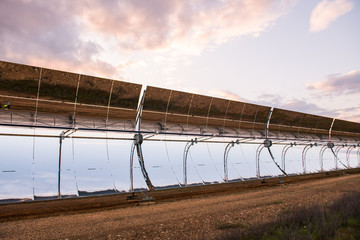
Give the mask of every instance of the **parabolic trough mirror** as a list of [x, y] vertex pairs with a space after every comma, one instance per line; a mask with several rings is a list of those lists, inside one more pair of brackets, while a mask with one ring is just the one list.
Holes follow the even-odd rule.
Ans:
[[0, 62], [0, 141], [2, 152], [0, 163], [0, 202], [61, 198], [181, 187], [292, 175], [359, 167], [360, 161], [360, 124], [352, 122], [236, 101], [165, 89], [112, 80], [5, 62]]

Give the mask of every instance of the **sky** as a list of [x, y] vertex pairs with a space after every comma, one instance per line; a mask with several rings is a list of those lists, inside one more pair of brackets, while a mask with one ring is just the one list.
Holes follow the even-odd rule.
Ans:
[[353, 121], [360, 122], [360, 1], [354, 0], [173, 0], [79, 0], [75, 1], [67, 0], [0, 0], [0, 60], [32, 65], [166, 88], [243, 101]]

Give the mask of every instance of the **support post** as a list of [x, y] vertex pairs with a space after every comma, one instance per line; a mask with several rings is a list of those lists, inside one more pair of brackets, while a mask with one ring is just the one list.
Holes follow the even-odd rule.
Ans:
[[58, 175], [58, 199], [61, 199], [61, 163], [62, 149], [62, 145], [64, 132], [62, 132], [59, 137], [59, 154]]
[[272, 145], [272, 141], [268, 139], [267, 138], [264, 142], [264, 146], [268, 149], [269, 154], [274, 163], [282, 173], [286, 176], [288, 176], [286, 172], [281, 168], [275, 160], [275, 159], [272, 153], [270, 148]]
[[261, 144], [261, 146], [260, 144], [256, 151], [256, 174], [257, 178], [260, 178], [261, 177], [260, 172], [260, 156], [261, 152], [265, 146], [263, 145], [265, 144]]
[[334, 153], [334, 157], [335, 169], [338, 170], [338, 157], [337, 157], [340, 150], [346, 146], [344, 145], [339, 145], [341, 146], [337, 146], [334, 151], [335, 155]]
[[306, 174], [306, 155], [308, 150], [314, 146], [317, 146], [317, 143], [314, 144], [310, 143], [310, 144], [305, 146], [302, 152], [302, 160], [303, 174]]
[[135, 149], [135, 145], [136, 144], [132, 143], [130, 155], [130, 192], [134, 192], [133, 176], [133, 157]]
[[140, 94], [139, 99], [137, 110], [136, 122], [135, 129], [137, 132], [134, 136], [134, 140], [131, 151], [130, 162], [130, 178], [131, 183], [130, 190], [132, 191], [134, 190], [133, 183], [133, 156], [135, 148], [137, 153], [139, 163], [144, 179], [149, 189], [150, 190], [154, 190], [154, 186], [152, 184], [145, 167], [145, 164], [141, 146], [143, 142], [143, 137], [141, 133], [140, 134], [141, 124], [142, 111], [145, 98], [146, 90], [146, 86], [143, 86], [142, 90]]
[[360, 166], [360, 144], [358, 144], [359, 150], [357, 152], [358, 166], [359, 168]]
[[185, 146], [183, 156], [183, 172], [184, 186], [187, 186], [187, 158], [189, 150], [191, 146], [197, 143], [197, 138], [193, 139], [195, 140], [192, 139], [188, 142], [187, 143]]
[[285, 159], [287, 151], [292, 147], [296, 145], [296, 143], [291, 143], [289, 144], [284, 146], [283, 150], [282, 151], [281, 160], [282, 168], [285, 172]]
[[64, 139], [77, 131], [77, 128], [73, 128], [75, 129], [69, 129], [65, 131], [62, 131], [60, 135], [59, 136], [59, 153], [58, 170], [58, 199], [61, 199], [61, 171], [62, 153], [62, 144]]
[[334, 149], [333, 149], [335, 145], [333, 144], [335, 143], [329, 142], [327, 145], [329, 149], [330, 147], [332, 154], [333, 152], [334, 158], [334, 159], [336, 162], [336, 168], [337, 170], [337, 165], [339, 161], [345, 168], [349, 168], [338, 158], [338, 154], [340, 150], [340, 149], [347, 146], [346, 144], [339, 146], [334, 152]]
[[265, 138], [268, 139], [269, 127], [270, 122], [274, 107], [273, 106], [270, 110], [267, 121], [266, 127], [266, 131]]
[[240, 143], [239, 140], [234, 141], [236, 142], [232, 141], [226, 145], [226, 147], [224, 153], [224, 181], [227, 182], [228, 182], [228, 155], [231, 148], [234, 147], [235, 143], [238, 144]]
[[149, 189], [150, 190], [154, 190], [154, 186], [153, 186], [146, 170], [143, 155], [141, 145], [143, 142], [143, 136], [139, 133], [134, 135], [134, 144], [136, 148], [137, 153], [140, 166], [140, 167], [146, 183]]
[[357, 147], [355, 146], [357, 145], [353, 145], [349, 147], [346, 153], [346, 157], [347, 167], [350, 168], [350, 160], [349, 157], [350, 159], [351, 150]]
[[323, 155], [326, 149], [330, 147], [329, 146], [331, 147], [331, 142], [330, 142], [326, 145], [325, 145], [320, 149], [319, 156], [320, 171], [323, 172]]
[[331, 124], [331, 125], [329, 129], [329, 142], [331, 142], [331, 134], [334, 123], [336, 119], [334, 117]]

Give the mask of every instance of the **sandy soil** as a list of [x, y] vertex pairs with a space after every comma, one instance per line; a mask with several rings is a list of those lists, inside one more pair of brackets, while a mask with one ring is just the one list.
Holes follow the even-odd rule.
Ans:
[[[225, 191], [220, 194], [194, 194], [191, 198], [183, 192], [186, 199], [180, 200], [182, 194], [167, 198], [161, 197], [161, 192], [153, 195], [158, 197], [159, 201], [151, 202], [136, 202], [137, 206], [121, 205], [101, 210], [84, 212], [84, 208], [79, 212], [68, 212], [64, 210], [60, 212], [48, 212], [42, 216], [34, 210], [34, 215], [25, 214], [17, 217], [11, 216], [6, 209], [16, 212], [16, 208], [24, 210], [24, 207], [30, 209], [42, 204], [42, 210], [46, 206], [53, 209], [56, 204], [63, 204], [68, 201], [57, 201], [33, 204], [14, 204], [0, 206], [0, 239], [200, 239], [210, 239], [221, 235], [227, 226], [234, 228], [249, 227], [256, 222], [266, 222], [275, 219], [278, 213], [315, 203], [320, 204], [327, 204], [349, 192], [360, 192], [360, 173], [354, 173], [350, 175], [337, 174], [330, 177], [318, 177], [308, 178], [301, 181], [294, 181], [285, 178], [285, 183], [279, 184], [268, 184], [268, 187], [261, 187], [241, 188], [241, 184], [232, 184], [232, 191]], [[101, 198], [92, 198], [92, 201], [101, 202]], [[195, 188], [184, 191], [196, 192]], [[88, 199], [83, 199], [85, 206]], [[243, 189], [237, 192], [236, 188]]]

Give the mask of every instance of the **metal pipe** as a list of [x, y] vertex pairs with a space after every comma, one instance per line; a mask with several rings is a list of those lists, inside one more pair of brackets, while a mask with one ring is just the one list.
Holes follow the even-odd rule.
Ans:
[[61, 170], [62, 152], [62, 144], [64, 139], [77, 131], [77, 129], [68, 129], [68, 130], [61, 132], [61, 134], [59, 136], [59, 153], [58, 170], [58, 199], [61, 199]]
[[351, 150], [357, 147], [355, 146], [357, 145], [353, 145], [349, 147], [346, 153], [346, 157], [347, 167], [350, 168], [350, 160], [349, 157], [350, 159]]
[[197, 138], [194, 139], [196, 140], [191, 139], [191, 141], [187, 142], [187, 144], [185, 146], [183, 156], [183, 174], [184, 186], [187, 186], [187, 158], [189, 150], [192, 145], [194, 145], [194, 143], [197, 143]]
[[334, 155], [335, 169], [338, 170], [338, 159], [337, 157], [340, 150], [340, 149], [344, 147], [344, 145], [339, 145], [341, 146], [337, 146], [334, 151]]
[[285, 145], [282, 151], [281, 160], [282, 168], [285, 172], [285, 157], [288, 150], [292, 147], [293, 147], [294, 144], [292, 143], [288, 144], [290, 145]]
[[327, 146], [326, 145], [324, 146], [320, 149], [319, 156], [320, 170], [322, 173], [323, 171], [323, 156], [325, 149], [326, 151]]
[[338, 152], [339, 154], [340, 149], [348, 145], [345, 144], [340, 146], [339, 145], [335, 151], [334, 151], [333, 147], [335, 146], [334, 143], [330, 142], [327, 144], [328, 148], [330, 148], [332, 153], [333, 153], [335, 161], [336, 161], [336, 169], [337, 167], [337, 162], [339, 162], [346, 168], [348, 167], [343, 163], [342, 162], [338, 157]]
[[275, 160], [275, 159], [271, 151], [270, 146], [268, 147], [267, 148], [271, 158], [272, 159], [274, 163], [282, 173], [286, 176], [288, 176], [286, 172], [279, 166]]
[[62, 133], [59, 138], [59, 154], [58, 171], [58, 199], [61, 199], [61, 163], [62, 149], [63, 133]]
[[130, 157], [130, 192], [133, 192], [134, 190], [133, 175], [133, 157], [135, 148], [134, 141], [131, 146]]
[[331, 124], [331, 125], [329, 129], [329, 142], [331, 142], [331, 134], [334, 123], [336, 119], [334, 117]]
[[306, 174], [306, 155], [308, 150], [313, 147], [313, 144], [308, 144], [310, 145], [306, 145], [303, 150], [302, 153], [302, 160], [303, 174]]
[[224, 181], [227, 182], [228, 182], [228, 155], [231, 148], [234, 147], [235, 143], [238, 144], [241, 142], [238, 140], [235, 141], [237, 142], [232, 141], [226, 145], [226, 147], [224, 153]]
[[[138, 130], [125, 130], [115, 129], [97, 128], [95, 129], [93, 128], [77, 127], [78, 131], [90, 131], [103, 132], [126, 133], [136, 133], [147, 134], [170, 135], [181, 136], [198, 137], [202, 137], [225, 138], [239, 138], [239, 134], [233, 135], [225, 135], [203, 134], [194, 133], [178, 132], [163, 132]], [[64, 130], [69, 129], [69, 127], [63, 126], [44, 126], [36, 125], [38, 126], [23, 124], [14, 124], [0, 123], [0, 126], [13, 127], [35, 128], [44, 129], [53, 129]], [[308, 139], [290, 138], [286, 137], [282, 138], [276, 137], [277, 138], [271, 137], [267, 138], [273, 140], [296, 141], [304, 141], [308, 142]], [[264, 140], [266, 138], [259, 136], [260, 137], [249, 136], [242, 136], [241, 138]], [[4, 134], [0, 133], [0, 135], [11, 135], [15, 136], [17, 134]], [[318, 142], [325, 142], [326, 140], [319, 139]], [[37, 138], [42, 136], [36, 135]], [[32, 137], [35, 135], [28, 135]], [[58, 137], [57, 135], [53, 137]]]
[[257, 149], [256, 152], [256, 174], [257, 178], [260, 178], [261, 177], [260, 172], [260, 154], [264, 147], [265, 147], [264, 144], [260, 144]]
[[154, 186], [152, 184], [145, 167], [145, 164], [143, 156], [142, 149], [141, 145], [143, 141], [142, 136], [141, 134], [137, 134], [133, 137], [135, 137], [134, 144], [136, 148], [139, 162], [143, 176], [147, 185], [149, 189], [150, 190], [154, 190]]
[[267, 121], [266, 127], [266, 131], [265, 138], [267, 139], [268, 138], [269, 126], [270, 122], [274, 107], [273, 106], [270, 110]]

